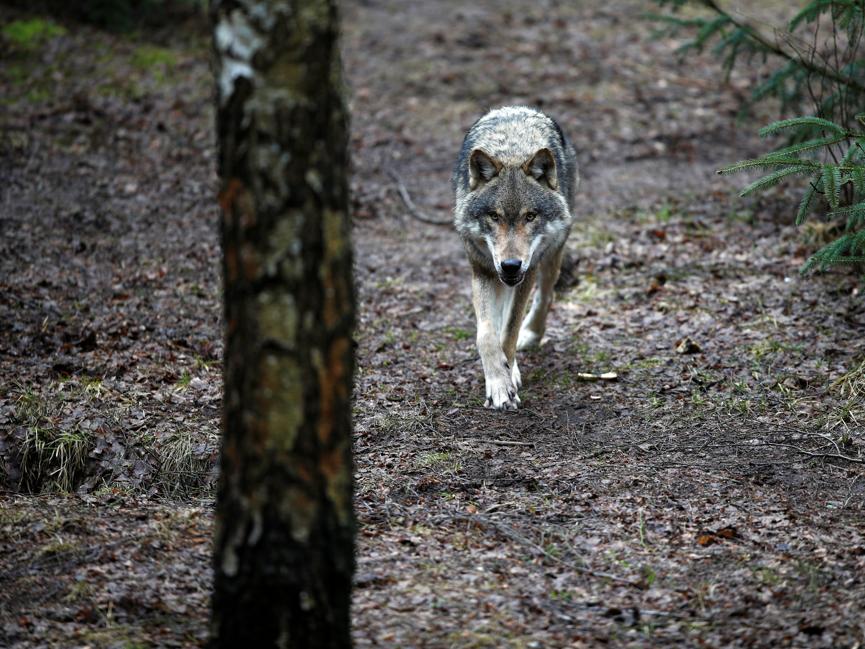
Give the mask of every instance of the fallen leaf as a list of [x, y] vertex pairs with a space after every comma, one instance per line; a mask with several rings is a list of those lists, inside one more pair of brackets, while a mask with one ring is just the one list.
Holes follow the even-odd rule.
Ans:
[[726, 539], [730, 539], [738, 537], [738, 533], [735, 527], [729, 526], [719, 529], [715, 534], [716, 536], [722, 538]]

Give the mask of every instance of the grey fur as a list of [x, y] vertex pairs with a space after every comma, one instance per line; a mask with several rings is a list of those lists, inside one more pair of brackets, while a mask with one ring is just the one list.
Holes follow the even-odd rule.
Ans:
[[[478, 120], [466, 134], [452, 178], [456, 198], [454, 222], [466, 249], [473, 273], [473, 297], [478, 325], [478, 345], [486, 380], [486, 405], [500, 409], [515, 409], [520, 400], [516, 393], [521, 383], [515, 356], [515, 350], [538, 344], [542, 337], [565, 242], [571, 228], [573, 203], [578, 181], [575, 152], [554, 120], [537, 110], [525, 107], [503, 107], [489, 112]], [[537, 280], [537, 287], [531, 311], [522, 319], [531, 289]]]
[[577, 172], [576, 154], [558, 124], [550, 117], [535, 109], [519, 106], [505, 106], [488, 112], [472, 125], [466, 135], [452, 177], [453, 188], [457, 195], [457, 215], [460, 211], [459, 202], [469, 191], [468, 164], [471, 151], [478, 147], [506, 164], [518, 166], [525, 162], [541, 148], [546, 147], [553, 151], [557, 166], [565, 171], [562, 175], [565, 180], [561, 192], [571, 207], [579, 179]]

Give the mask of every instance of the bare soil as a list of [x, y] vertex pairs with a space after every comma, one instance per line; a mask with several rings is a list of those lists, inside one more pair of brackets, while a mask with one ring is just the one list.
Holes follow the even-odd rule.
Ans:
[[[634, 0], [600, 3], [355, 0], [344, 4], [345, 63], [352, 114], [354, 240], [360, 321], [355, 403], [358, 546], [354, 621], [357, 647], [855, 647], [865, 636], [863, 428], [861, 335], [865, 313], [855, 274], [840, 272], [802, 278], [797, 269], [820, 242], [821, 228], [792, 229], [793, 188], [751, 203], [734, 197], [741, 180], [718, 177], [714, 169], [765, 149], [754, 133], [773, 107], [737, 123], [736, 114], [760, 70], [741, 70], [726, 81], [711, 54], [679, 62], [672, 38], [654, 39], [641, 14], [653, 6]], [[218, 222], [207, 34], [193, 27], [117, 36], [69, 22], [64, 33], [28, 50], [3, 41], [0, 102], [0, 480], [0, 647], [200, 646], [207, 635], [213, 485], [218, 444], [221, 357]], [[446, 221], [451, 207], [449, 172], [464, 131], [488, 107], [510, 103], [538, 105], [558, 119], [578, 150], [583, 182], [565, 275], [543, 347], [521, 357], [523, 408], [514, 414], [483, 409], [483, 378], [475, 350], [468, 267], [452, 228], [421, 223], [408, 212], [398, 193], [394, 171], [426, 214]], [[32, 16], [0, 7], [0, 23]], [[616, 381], [582, 380], [579, 374], [617, 373]]]

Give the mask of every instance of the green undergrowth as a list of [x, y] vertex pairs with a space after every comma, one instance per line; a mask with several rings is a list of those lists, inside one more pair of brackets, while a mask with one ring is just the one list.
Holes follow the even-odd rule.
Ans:
[[136, 68], [152, 76], [156, 82], [161, 83], [168, 81], [171, 77], [178, 64], [178, 58], [176, 53], [166, 48], [147, 45], [143, 45], [136, 48], [132, 53], [130, 60], [131, 64]]
[[0, 105], [14, 108], [17, 104], [27, 106], [68, 102], [73, 95], [79, 105], [85, 107], [105, 97], [125, 101], [139, 101], [145, 97], [169, 92], [178, 81], [178, 70], [183, 62], [191, 57], [206, 59], [209, 43], [204, 35], [193, 33], [183, 42], [161, 40], [160, 45], [150, 41], [155, 36], [147, 31], [133, 31], [121, 39], [110, 33], [71, 23], [65, 27], [47, 18], [25, 16], [0, 27], [0, 55], [4, 59], [0, 69]]
[[31, 19], [15, 20], [7, 24], [0, 29], [3, 39], [9, 43], [15, 49], [26, 52], [30, 52], [36, 50], [49, 40], [65, 34], [67, 29], [48, 19], [32, 18]]

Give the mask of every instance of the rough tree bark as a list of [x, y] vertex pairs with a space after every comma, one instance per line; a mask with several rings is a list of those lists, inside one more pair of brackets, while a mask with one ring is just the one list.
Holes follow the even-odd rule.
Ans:
[[212, 9], [217, 85], [217, 120], [221, 189], [224, 290], [226, 328], [224, 419], [216, 533], [212, 636], [213, 647], [350, 647], [349, 614], [351, 578], [354, 567], [350, 398], [353, 364], [354, 301], [347, 199], [347, 119], [342, 95], [335, 0], [213, 0]]

